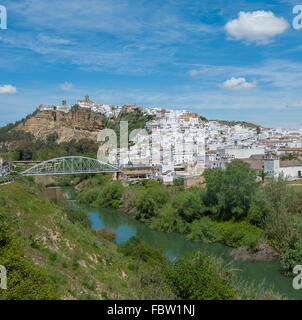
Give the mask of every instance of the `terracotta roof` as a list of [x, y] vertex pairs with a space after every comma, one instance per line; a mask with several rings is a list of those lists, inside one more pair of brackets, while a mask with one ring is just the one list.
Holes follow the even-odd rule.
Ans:
[[256, 170], [263, 170], [264, 164], [264, 156], [262, 155], [253, 155], [248, 159], [244, 159], [243, 161], [249, 164], [251, 169]]
[[302, 148], [279, 148], [278, 151], [298, 151], [302, 152]]
[[262, 154], [254, 154], [256, 155], [251, 155], [250, 158], [252, 160], [264, 160], [264, 155]]
[[280, 167], [294, 167], [301, 166], [302, 168], [302, 160], [300, 159], [293, 159], [295, 160], [290, 160], [280, 161]]

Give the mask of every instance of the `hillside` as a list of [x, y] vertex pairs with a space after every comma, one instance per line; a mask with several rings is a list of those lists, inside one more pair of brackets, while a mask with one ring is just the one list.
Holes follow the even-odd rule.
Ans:
[[137, 108], [130, 111], [123, 111], [116, 117], [107, 118], [104, 114], [74, 105], [68, 113], [60, 111], [36, 111], [24, 119], [13, 124], [10, 124], [0, 129], [0, 156], [8, 160], [45, 160], [56, 157], [71, 155], [86, 155], [92, 157], [96, 156], [99, 145], [97, 141], [97, 135], [102, 129], [106, 128], [113, 129], [119, 138], [119, 131], [120, 121], [128, 121], [129, 133], [134, 129], [146, 128], [146, 123], [154, 117], [145, 114]]
[[27, 132], [32, 134], [37, 139], [44, 139], [48, 136], [55, 133], [58, 135], [57, 143], [69, 141], [73, 139], [78, 140], [85, 138], [92, 139], [96, 139], [98, 132], [104, 128], [105, 117], [98, 113], [82, 108], [75, 106], [67, 113], [59, 111], [48, 111], [38, 112], [17, 126], [14, 130]]
[[139, 263], [142, 269], [133, 271], [131, 258], [123, 255], [117, 250], [117, 246], [107, 240], [100, 234], [90, 229], [89, 222], [86, 216], [78, 212], [75, 213], [49, 201], [38, 191], [37, 187], [28, 185], [28, 179], [0, 187], [0, 239], [0, 264], [8, 267], [8, 290], [0, 291], [0, 299], [127, 299], [166, 299], [173, 298], [173, 294], [165, 287], [158, 274], [158, 281], [147, 281], [150, 271], [144, 262]]
[[225, 125], [233, 127], [231, 126], [239, 125], [246, 128], [259, 129], [260, 129], [261, 126], [257, 125], [256, 124], [244, 121], [235, 121], [219, 120], [215, 120], [218, 121], [220, 124]]

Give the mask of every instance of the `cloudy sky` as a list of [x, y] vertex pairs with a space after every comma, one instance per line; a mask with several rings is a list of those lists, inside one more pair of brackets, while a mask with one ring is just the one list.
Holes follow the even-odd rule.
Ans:
[[128, 103], [191, 110], [212, 119], [241, 120], [250, 121], [270, 127], [293, 127], [302, 125], [302, 30], [293, 29], [294, 7], [300, 1], [192, 0], [151, 0], [51, 0], [0, 0], [0, 4], [7, 8], [7, 30], [0, 30], [0, 125], [15, 121], [29, 114], [40, 104], [59, 104], [65, 98], [70, 105], [88, 93], [93, 101], [121, 105]]

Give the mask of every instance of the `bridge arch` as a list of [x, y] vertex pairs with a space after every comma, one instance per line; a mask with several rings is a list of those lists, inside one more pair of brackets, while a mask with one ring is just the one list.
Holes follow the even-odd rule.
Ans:
[[78, 174], [101, 173], [115, 173], [113, 172], [124, 173], [121, 169], [108, 163], [103, 162], [96, 159], [86, 157], [78, 156], [68, 156], [64, 157], [52, 159], [42, 162], [28, 169], [21, 173], [21, 175], [26, 176], [51, 175], [65, 175]]

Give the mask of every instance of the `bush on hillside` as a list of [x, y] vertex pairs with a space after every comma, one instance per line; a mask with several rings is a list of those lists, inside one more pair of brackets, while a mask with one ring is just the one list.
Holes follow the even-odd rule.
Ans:
[[117, 236], [114, 232], [107, 228], [103, 228], [99, 230], [98, 229], [97, 233], [100, 237], [110, 242], [113, 242], [115, 240]]
[[0, 227], [0, 265], [6, 266], [7, 274], [7, 290], [0, 290], [0, 300], [54, 300], [59, 299], [59, 293], [50, 283], [48, 276], [41, 268], [26, 260], [25, 260], [22, 246], [18, 241], [11, 238], [7, 233], [7, 231]]
[[198, 252], [191, 255], [185, 255], [172, 262], [167, 268], [165, 273], [168, 281], [172, 287], [178, 299], [191, 300], [232, 300], [236, 299], [236, 295], [229, 285], [230, 279], [230, 274], [224, 274], [222, 278], [221, 276], [210, 261], [206, 256]]
[[81, 224], [83, 227], [87, 228], [91, 228], [91, 222], [87, 214], [79, 210], [75, 211], [71, 210], [65, 210], [68, 220], [74, 224], [77, 223]]
[[126, 243], [119, 245], [118, 249], [123, 255], [132, 257], [134, 260], [138, 260], [147, 263], [151, 265], [159, 265], [163, 264], [166, 260], [166, 259], [163, 255], [161, 249], [156, 248], [149, 245], [141, 241], [138, 237], [134, 236], [129, 239]]

